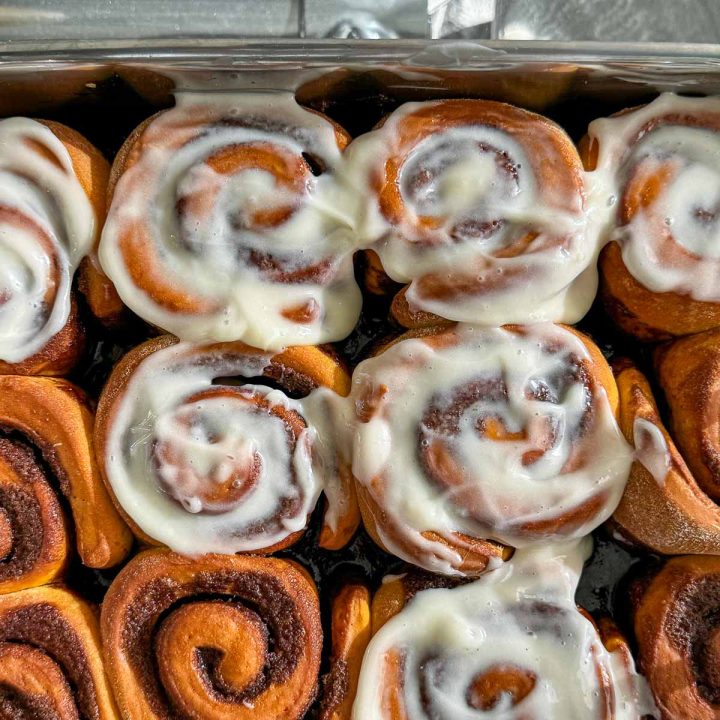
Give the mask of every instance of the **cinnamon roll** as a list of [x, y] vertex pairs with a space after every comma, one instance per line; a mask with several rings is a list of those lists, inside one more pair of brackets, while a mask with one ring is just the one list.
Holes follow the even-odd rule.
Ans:
[[353, 468], [364, 525], [377, 543], [399, 557], [435, 572], [475, 575], [509, 556], [512, 547], [586, 535], [610, 516], [620, 499], [631, 465], [631, 452], [616, 423], [617, 391], [612, 374], [599, 349], [587, 338], [570, 328], [549, 324], [495, 328], [463, 327], [410, 332], [358, 367], [353, 376], [354, 427]]
[[720, 501], [720, 441], [718, 404], [718, 391], [720, 387], [720, 329], [677, 340], [657, 349], [655, 356], [658, 380], [664, 392], [670, 411], [670, 423], [673, 436], [695, 479], [704, 492], [716, 502]]
[[[105, 568], [118, 564], [130, 549], [132, 536], [116, 511], [103, 485], [92, 449], [92, 415], [82, 392], [67, 381], [50, 378], [15, 376], [0, 376], [0, 592], [8, 592], [49, 582], [57, 578], [64, 570], [73, 536], [81, 562], [91, 568]], [[64, 503], [69, 506], [69, 514], [64, 510]]]
[[329, 503], [321, 543], [330, 549], [344, 545], [360, 523], [347, 459], [332, 440], [333, 399], [349, 391], [349, 375], [331, 352], [313, 347], [292, 347], [276, 354], [257, 350], [239, 342], [198, 345], [180, 342], [172, 336], [162, 336], [138, 346], [118, 363], [100, 397], [95, 432], [97, 453], [105, 478], [119, 508], [139, 538], [146, 542], [166, 545], [185, 555], [278, 550], [298, 540], [323, 489]]
[[111, 585], [102, 607], [102, 635], [110, 679], [124, 719], [170, 720], [176, 718], [299, 720], [304, 717], [316, 691], [322, 642], [319, 605], [316, 587], [305, 571], [292, 562], [279, 559], [244, 556], [207, 556], [193, 561], [165, 550], [146, 551], [132, 560]]
[[[648, 380], [631, 364], [624, 362], [619, 365], [616, 377], [620, 399], [619, 424], [626, 438], [635, 448], [635, 457], [623, 496], [611, 519], [622, 537], [656, 552], [666, 554], [701, 553], [720, 554], [720, 509], [698, 485], [662, 422]], [[683, 365], [688, 359], [683, 355]]]
[[[617, 631], [605, 625], [600, 633], [589, 616], [576, 608], [574, 596], [583, 562], [582, 545], [520, 550], [509, 563], [466, 585], [449, 589], [431, 589], [418, 592], [377, 630], [364, 657], [352, 717], [356, 720], [461, 720], [486, 716], [529, 720], [533, 718], [633, 719], [653, 715], [655, 710], [643, 679], [636, 674], [630, 650]], [[402, 577], [390, 582], [403, 585]]]
[[80, 718], [103, 720], [115, 720], [119, 717], [103, 666], [98, 625], [93, 611], [86, 603], [69, 592], [55, 587], [42, 587], [0, 596], [0, 716], [10, 719], [61, 720]]
[[595, 295], [597, 276], [594, 266], [599, 248], [594, 227], [588, 220], [583, 169], [577, 151], [563, 130], [546, 118], [512, 106], [485, 100], [449, 100], [406, 104], [390, 115], [373, 131], [353, 141], [347, 152], [349, 180], [365, 199], [359, 233], [379, 257], [385, 272], [394, 280], [408, 285], [393, 301], [393, 316], [406, 328], [436, 324], [438, 318], [492, 325], [541, 321], [576, 322], [587, 312]]
[[115, 161], [112, 173], [113, 200], [100, 244], [101, 263], [129, 307], [144, 319], [189, 341], [242, 341], [267, 350], [339, 340], [349, 334], [360, 313], [360, 293], [354, 279], [352, 253], [355, 249], [354, 218], [348, 193], [340, 192], [336, 176], [348, 135], [328, 118], [299, 107], [290, 94], [214, 94], [180, 93], [175, 108], [152, 117], [131, 135]]
[[87, 291], [91, 309], [102, 317], [117, 311], [111, 286], [92, 258], [105, 211], [105, 195], [109, 172], [107, 163], [97, 149], [78, 133], [58, 123], [20, 118], [0, 120], [0, 374], [65, 374], [77, 361], [83, 349], [84, 336], [72, 283], [76, 271], [83, 262], [80, 284]]
[[718, 679], [718, 639], [720, 632], [718, 621], [720, 605], [720, 556], [685, 556], [670, 559], [635, 597], [634, 627], [639, 649], [639, 665], [651, 688], [663, 720], [714, 720], [720, 713], [720, 683]]
[[609, 241], [600, 258], [602, 292], [608, 312], [619, 326], [629, 333], [646, 340], [696, 333], [720, 325], [720, 289], [716, 280], [720, 269], [720, 233], [718, 215], [720, 192], [720, 101], [716, 98], [688, 98], [665, 93], [648, 105], [592, 122], [582, 147], [585, 164], [592, 171], [591, 180], [602, 191], [597, 194], [601, 206], [608, 209], [605, 238]]

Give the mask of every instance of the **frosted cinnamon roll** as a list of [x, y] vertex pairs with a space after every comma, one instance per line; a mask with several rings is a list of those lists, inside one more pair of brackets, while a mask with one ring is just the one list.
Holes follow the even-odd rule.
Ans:
[[718, 641], [720, 637], [719, 613], [720, 609], [720, 557], [688, 555], [671, 559], [652, 577], [637, 588], [634, 599], [634, 628], [639, 648], [638, 661], [642, 672], [646, 676], [663, 720], [715, 720], [720, 713], [720, 682], [718, 678]]
[[[639, 370], [626, 362], [620, 362], [617, 367], [616, 376], [620, 399], [619, 424], [626, 438], [635, 448], [634, 461], [622, 499], [612, 517], [612, 522], [623, 538], [658, 553], [669, 554], [697, 553], [720, 554], [720, 507], [701, 489], [680, 453], [662, 421], [649, 383]], [[681, 364], [688, 361], [687, 355], [683, 352]], [[687, 388], [681, 369], [681, 384]], [[689, 400], [697, 410], [696, 399]]]
[[484, 717], [518, 720], [582, 718], [589, 720], [636, 720], [649, 716], [658, 717], [644, 680], [636, 674], [630, 650], [615, 629], [607, 626], [600, 633], [590, 618], [576, 607], [574, 597], [584, 557], [579, 547], [548, 547], [519, 551], [510, 562], [466, 586], [424, 590], [391, 611], [392, 615], [375, 634], [364, 657], [352, 717], [357, 720], [461, 720]]
[[[0, 594], [55, 581], [63, 573], [74, 543], [83, 565], [95, 568], [107, 568], [118, 564], [130, 550], [132, 536], [116, 511], [105, 489], [96, 463], [92, 445], [92, 416], [88, 400], [78, 388], [64, 380], [42, 377], [0, 376]], [[64, 500], [70, 508], [68, 513], [63, 506]]]
[[720, 198], [720, 98], [687, 98], [665, 93], [648, 105], [592, 122], [582, 146], [585, 164], [592, 173], [589, 179], [602, 190], [598, 195], [599, 204], [609, 210], [605, 236], [609, 243], [602, 253], [600, 264], [603, 296], [610, 315], [625, 331], [645, 340], [695, 333], [720, 325], [720, 288], [717, 279], [720, 268], [720, 222], [717, 215]]
[[347, 459], [333, 441], [334, 398], [349, 391], [349, 375], [330, 352], [312, 347], [296, 347], [272, 354], [237, 343], [196, 345], [182, 342], [168, 335], [145, 342], [125, 356], [115, 368], [100, 398], [95, 429], [96, 451], [107, 483], [120, 509], [139, 538], [145, 542], [165, 544], [180, 553], [192, 555], [280, 549], [299, 539], [323, 489], [329, 502], [321, 544], [331, 549], [344, 545], [360, 523]]
[[20, 118], [0, 120], [0, 373], [61, 375], [67, 373], [82, 353], [84, 336], [73, 288], [74, 274], [85, 257], [80, 284], [87, 290], [92, 310], [101, 316], [117, 310], [110, 299], [116, 297], [92, 256], [105, 212], [105, 196], [109, 172], [107, 163], [97, 149], [78, 133], [58, 123]]
[[43, 587], [0, 596], [0, 716], [9, 720], [74, 720], [80, 718], [100, 720], [115, 720], [119, 717], [103, 665], [98, 623], [92, 608], [73, 594], [59, 588]]
[[440, 318], [492, 325], [548, 320], [574, 323], [586, 313], [595, 295], [597, 280], [594, 264], [599, 248], [587, 215], [583, 168], [575, 147], [561, 128], [545, 118], [510, 105], [484, 100], [447, 100], [403, 105], [371, 132], [353, 141], [347, 152], [349, 178], [365, 201], [360, 233], [376, 253], [386, 273], [394, 280], [408, 285], [392, 304], [395, 318], [408, 328], [435, 323]]
[[368, 532], [382, 547], [408, 561], [435, 572], [475, 575], [509, 555], [512, 547], [587, 534], [609, 517], [620, 500], [631, 464], [631, 452], [616, 423], [617, 391], [612, 374], [599, 349], [587, 338], [564, 326], [542, 324], [496, 328], [463, 327], [410, 332], [358, 367], [353, 375], [354, 429], [353, 467], [363, 519]]
[[113, 200], [101, 240], [100, 261], [128, 306], [144, 319], [186, 340], [242, 340], [257, 347], [277, 349], [291, 345], [313, 345], [348, 336], [360, 313], [360, 292], [354, 280], [352, 254], [355, 248], [354, 215], [348, 208], [348, 194], [339, 192], [336, 176], [348, 135], [325, 116], [300, 108], [290, 94], [213, 94], [180, 93], [175, 108], [152, 117], [131, 135], [115, 161], [112, 173]]
[[274, 558], [211, 555], [192, 561], [162, 549], [139, 554], [121, 572], [110, 587], [102, 606], [101, 626], [108, 673], [124, 720], [172, 720], [183, 718], [226, 720], [302, 720], [316, 692], [322, 645], [322, 631], [317, 590], [307, 573], [293, 562]]

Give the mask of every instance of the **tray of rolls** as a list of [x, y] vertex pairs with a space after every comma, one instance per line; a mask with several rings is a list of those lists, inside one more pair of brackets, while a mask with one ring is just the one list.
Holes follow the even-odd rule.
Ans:
[[3, 49], [0, 66], [0, 716], [9, 718], [379, 720], [720, 718], [720, 433], [720, 82], [714, 49], [476, 44], [284, 42], [276, 45]]

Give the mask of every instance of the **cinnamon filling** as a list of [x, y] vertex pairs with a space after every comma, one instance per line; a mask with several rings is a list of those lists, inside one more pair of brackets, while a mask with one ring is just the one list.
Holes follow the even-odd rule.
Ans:
[[[282, 685], [293, 673], [307, 641], [305, 630], [294, 601], [276, 578], [265, 573], [215, 572], [199, 571], [191, 583], [183, 585], [169, 578], [154, 578], [143, 588], [142, 601], [128, 605], [124, 621], [124, 652], [143, 691], [159, 717], [174, 717], [171, 700], [161, 678], [170, 674], [177, 661], [178, 646], [168, 641], [176, 635], [175, 629], [182, 618], [193, 617], [191, 626], [202, 644], [194, 649], [194, 665], [209, 693], [236, 702], [250, 701], [272, 685]], [[237, 632], [237, 621], [245, 628], [241, 636], [245, 645], [236, 646], [234, 637], [215, 638], [216, 646], [207, 645], [218, 613], [217, 617], [230, 615]], [[242, 647], [249, 655], [236, 664]]]
[[[0, 642], [23, 644], [39, 648], [58, 665], [74, 695], [79, 718], [96, 720], [99, 716], [98, 705], [91, 673], [83, 645], [71, 624], [52, 604], [43, 602], [16, 608], [3, 613], [0, 624]], [[27, 699], [23, 698], [22, 702], [36, 703], [37, 699], [31, 698]], [[14, 705], [18, 700], [9, 700], [7, 704]]]
[[20, 443], [0, 437], [0, 463], [8, 463], [16, 474], [27, 483], [26, 487], [15, 484], [1, 484], [1, 466], [0, 470], [0, 506], [3, 510], [0, 514], [0, 581], [21, 577], [35, 566], [42, 548], [44, 531], [43, 524], [44, 520], [53, 522], [56, 518], [43, 518], [40, 507], [31, 490], [33, 483], [47, 483], [46, 478], [35, 462], [34, 455], [30, 449]]
[[509, 697], [513, 707], [518, 704], [531, 693], [535, 686], [537, 677], [534, 673], [512, 665], [502, 664], [491, 667], [475, 678], [467, 694], [468, 705], [474, 709], [486, 711], [493, 709], [505, 697]]

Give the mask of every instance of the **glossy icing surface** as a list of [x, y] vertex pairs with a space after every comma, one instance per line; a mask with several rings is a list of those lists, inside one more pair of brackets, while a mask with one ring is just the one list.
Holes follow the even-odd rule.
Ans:
[[358, 319], [361, 295], [353, 277], [352, 253], [355, 248], [354, 213], [345, 208], [349, 195], [340, 192], [334, 177], [342, 157], [335, 127], [327, 120], [298, 106], [290, 94], [219, 93], [214, 95], [179, 93], [176, 107], [156, 117], [142, 133], [131, 153], [133, 161], [119, 180], [100, 243], [100, 261], [128, 306], [148, 321], [187, 340], [241, 340], [268, 350], [299, 344], [317, 344], [346, 337]]
[[720, 98], [688, 98], [666, 93], [644, 107], [614, 117], [595, 120], [590, 125], [588, 133], [598, 146], [597, 169], [590, 175], [599, 188], [599, 207], [607, 207], [606, 238], [620, 243], [624, 264], [636, 280], [653, 292], [675, 292], [702, 301], [720, 302], [720, 286], [717, 281], [720, 264], [720, 224], [716, 218], [720, 195]]
[[[617, 506], [628, 476], [633, 454], [617, 427], [606, 393], [587, 373], [588, 353], [580, 338], [558, 325], [542, 324], [518, 330], [461, 326], [438, 342], [432, 338], [405, 339], [360, 364], [354, 373], [352, 397], [357, 412], [353, 445], [353, 472], [358, 481], [378, 503], [389, 519], [381, 539], [390, 551], [433, 571], [454, 572], [460, 559], [453, 550], [422, 535], [430, 530], [449, 540], [457, 532], [519, 546], [570, 536], [583, 536], [603, 522]], [[550, 530], [546, 523], [598, 501], [584, 521]], [[411, 543], [418, 553], [411, 556], [399, 538]]]
[[96, 228], [96, 220], [91, 204], [76, 175], [68, 150], [47, 126], [28, 118], [10, 118], [0, 121], [0, 359], [10, 363], [20, 362], [40, 351], [65, 325], [70, 311], [70, 293], [74, 274], [81, 260], [91, 249]]
[[[449, 718], [456, 720], [499, 717], [504, 720], [570, 718], [636, 720], [646, 714], [657, 716], [648, 688], [624, 653], [607, 651], [592, 623], [577, 610], [574, 595], [590, 542], [573, 543], [518, 551], [512, 560], [470, 584], [454, 588], [421, 591], [376, 633], [365, 654], [353, 715], [354, 720]], [[493, 674], [511, 671], [523, 680], [514, 693], [502, 692], [496, 697], [481, 699]]]
[[[342, 505], [334, 460], [334, 445], [324, 431], [321, 442], [311, 409], [324, 407], [324, 390], [303, 399], [292, 399], [282, 390], [243, 380], [261, 377], [272, 357], [258, 352], [206, 352], [202, 346], [180, 343], [158, 350], [141, 361], [121, 394], [108, 431], [104, 462], [110, 486], [121, 507], [147, 536], [191, 557], [210, 552], [231, 553], [268, 548], [303, 530], [323, 488]], [[324, 422], [322, 412], [318, 412], [318, 425]]]
[[380, 256], [384, 268], [393, 280], [409, 284], [407, 299], [413, 309], [430, 312], [452, 320], [490, 325], [544, 321], [576, 322], [589, 310], [598, 284], [594, 266], [600, 246], [586, 198], [582, 168], [573, 144], [556, 125], [535, 115], [494, 103], [462, 101], [405, 104], [389, 116], [379, 128], [356, 139], [347, 151], [349, 181], [366, 194], [358, 231]]

